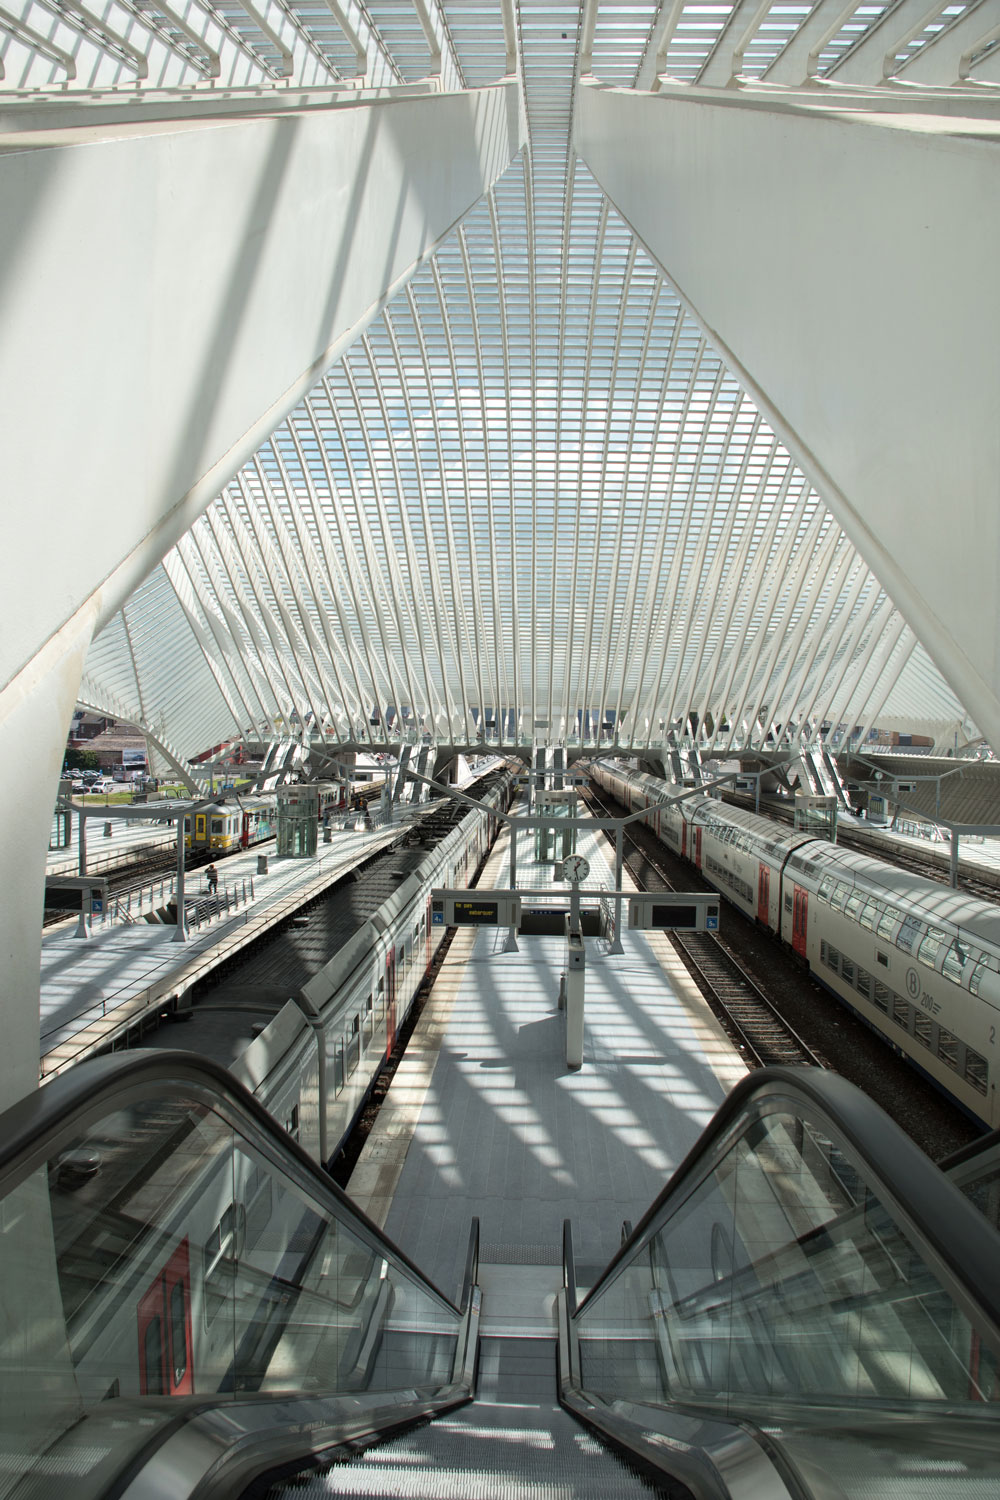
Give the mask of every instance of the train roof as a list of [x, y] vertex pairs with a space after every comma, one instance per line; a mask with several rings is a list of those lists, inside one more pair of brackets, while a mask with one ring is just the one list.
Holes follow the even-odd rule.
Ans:
[[947, 924], [959, 927], [1000, 951], [1000, 906], [970, 894], [930, 880], [912, 871], [891, 865], [860, 852], [816, 840], [794, 852], [789, 862], [793, 869], [798, 864], [806, 865], [819, 874], [828, 874], [863, 887], [873, 896], [893, 906], [904, 907], [925, 922]]

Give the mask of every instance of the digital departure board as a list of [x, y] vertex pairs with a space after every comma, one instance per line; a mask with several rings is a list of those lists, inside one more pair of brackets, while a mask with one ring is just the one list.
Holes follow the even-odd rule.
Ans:
[[454, 890], [436, 888], [431, 893], [431, 925], [436, 926], [477, 925], [518, 928], [520, 921], [520, 898], [515, 892], [487, 889], [478, 891], [469, 888]]
[[719, 901], [716, 895], [697, 893], [659, 894], [643, 893], [629, 896], [628, 926], [636, 930], [669, 929], [695, 931], [719, 931]]
[[498, 925], [498, 907], [496, 902], [488, 902], [456, 899], [453, 904], [453, 920], [456, 925]]

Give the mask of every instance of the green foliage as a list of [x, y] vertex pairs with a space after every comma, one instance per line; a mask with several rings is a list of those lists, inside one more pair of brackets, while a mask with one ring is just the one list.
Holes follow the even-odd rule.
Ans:
[[64, 759], [65, 766], [71, 770], [100, 770], [100, 762], [97, 752], [91, 750], [66, 748]]

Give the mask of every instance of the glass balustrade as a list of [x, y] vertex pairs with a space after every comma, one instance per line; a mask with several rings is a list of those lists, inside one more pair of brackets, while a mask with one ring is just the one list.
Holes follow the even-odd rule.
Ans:
[[203, 1089], [158, 1080], [129, 1097], [117, 1091], [111, 1108], [91, 1110], [86, 1121], [58, 1133], [43, 1157], [8, 1172], [0, 1209], [0, 1295], [5, 1333], [0, 1351], [0, 1496], [51, 1495], [54, 1475], [74, 1475], [74, 1497], [97, 1496], [138, 1447], [145, 1447], [181, 1415], [221, 1403], [274, 1402], [291, 1394], [364, 1406], [447, 1391], [453, 1383], [464, 1319], [456, 1310], [297, 1156], [288, 1158], [276, 1127], [266, 1132]]

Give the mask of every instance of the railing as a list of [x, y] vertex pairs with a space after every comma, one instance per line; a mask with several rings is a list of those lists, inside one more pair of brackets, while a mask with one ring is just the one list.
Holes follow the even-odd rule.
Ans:
[[180, 1494], [180, 1475], [193, 1488], [224, 1473], [235, 1494], [263, 1468], [454, 1406], [470, 1396], [478, 1306], [473, 1243], [463, 1308], [455, 1307], [340, 1191], [255, 1100], [219, 1066], [185, 1053], [146, 1052], [84, 1063], [0, 1117], [0, 1273], [5, 1291], [5, 1336], [0, 1349], [0, 1498], [47, 1488], [46, 1475], [73, 1473], [73, 1494], [83, 1500], [121, 1491], [124, 1475], [149, 1472], [150, 1493]]
[[[741, 1083], [653, 1206], [578, 1306], [573, 1292], [572, 1239], [568, 1236], [561, 1361], [562, 1398], [578, 1415], [689, 1484], [699, 1497], [729, 1494], [721, 1456], [757, 1475], [767, 1494], [785, 1494], [781, 1473], [807, 1474], [817, 1452], [835, 1481], [867, 1475], [871, 1493], [887, 1492], [917, 1465], [989, 1488], [1000, 1484], [1000, 1448], [995, 1441], [1000, 1369], [1000, 1236], [960, 1193], [874, 1105], [843, 1079], [811, 1069], [766, 1069]], [[959, 1483], [940, 1494], [965, 1493]], [[767, 1439], [747, 1438], [766, 1427]]]

